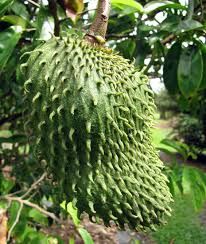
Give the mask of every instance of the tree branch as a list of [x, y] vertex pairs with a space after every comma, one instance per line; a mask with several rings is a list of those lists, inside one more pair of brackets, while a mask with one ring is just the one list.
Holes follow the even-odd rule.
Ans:
[[106, 38], [108, 39], [112, 38], [110, 39], [114, 39], [129, 38], [133, 38], [137, 37], [134, 35], [130, 35], [130, 33], [128, 34], [106, 34]]
[[44, 180], [47, 174], [45, 173], [47, 172], [43, 173], [41, 177], [35, 182], [34, 182], [30, 188], [29, 188], [27, 192], [23, 194], [20, 198], [24, 198], [30, 194], [32, 190], [36, 189], [39, 184]]
[[170, 35], [166, 37], [166, 38], [161, 41], [162, 44], [164, 45], [172, 41], [176, 38], [176, 35], [172, 34], [170, 34]]
[[89, 13], [87, 12], [98, 10], [95, 8], [91, 9], [88, 9], [82, 12], [78, 13], [78, 15], [83, 15]]
[[10, 229], [8, 233], [8, 237], [7, 240], [9, 243], [11, 236], [11, 234], [13, 230], [19, 221], [20, 217], [23, 207], [23, 203], [20, 203], [20, 206], [17, 213], [16, 218]]
[[21, 196], [19, 197], [13, 196], [19, 192], [12, 193], [5, 196], [0, 196], [0, 200], [5, 200], [9, 202], [10, 204], [12, 201], [16, 201], [20, 203], [20, 206], [15, 220], [12, 226], [9, 231], [8, 237], [8, 241], [10, 239], [11, 235], [12, 232], [19, 220], [23, 206], [24, 205], [28, 206], [37, 210], [46, 216], [50, 217], [51, 218], [55, 221], [59, 223], [63, 222], [53, 213], [49, 212], [42, 208], [38, 205], [29, 201], [30, 200], [22, 199], [27, 196], [31, 193], [32, 189], [33, 190], [44, 180], [47, 174], [45, 173], [43, 173], [41, 177], [31, 185], [31, 187]]
[[23, 113], [19, 112], [21, 113], [16, 113], [4, 118], [0, 119], [0, 126], [1, 126], [5, 123], [13, 121], [21, 117], [22, 117]]
[[147, 75], [148, 71], [152, 66], [153, 62], [153, 58], [152, 57], [148, 65], [143, 69], [143, 73]]
[[27, 1], [37, 7], [41, 7], [39, 6], [41, 5], [32, 0], [27, 0]]
[[93, 44], [95, 43], [100, 45], [104, 43], [105, 41], [105, 36], [106, 34], [109, 17], [110, 7], [110, 0], [99, 0], [95, 17], [87, 34], [86, 33], [85, 39], [89, 42]]
[[60, 32], [60, 27], [57, 11], [57, 4], [55, 0], [49, 0], [49, 8], [54, 20], [54, 34], [55, 36], [59, 36]]
[[55, 221], [59, 223], [63, 222], [60, 220], [62, 219], [60, 219], [53, 213], [46, 210], [42, 208], [38, 205], [27, 200], [25, 200], [20, 197], [14, 197], [7, 195], [5, 196], [1, 196], [0, 199], [5, 200], [10, 202], [11, 201], [16, 201], [23, 205], [24, 205], [28, 206], [37, 210], [46, 216], [51, 218]]
[[8, 228], [8, 218], [7, 211], [4, 209], [0, 208], [0, 244], [6, 244], [7, 242], [6, 240]]
[[186, 18], [187, 20], [191, 20], [193, 16], [194, 12], [194, 0], [189, 0], [188, 3], [188, 8]]

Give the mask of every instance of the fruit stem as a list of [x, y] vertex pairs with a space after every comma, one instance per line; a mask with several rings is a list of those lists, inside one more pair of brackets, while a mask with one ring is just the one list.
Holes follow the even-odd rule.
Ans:
[[88, 32], [85, 37], [85, 39], [89, 42], [93, 44], [95, 43], [101, 45], [103, 45], [105, 42], [105, 36], [106, 34], [109, 17], [110, 9], [110, 0], [99, 0], [98, 3], [97, 10], [94, 19]]

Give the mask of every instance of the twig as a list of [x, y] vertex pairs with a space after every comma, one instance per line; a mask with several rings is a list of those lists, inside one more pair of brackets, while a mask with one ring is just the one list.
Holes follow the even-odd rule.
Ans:
[[128, 34], [123, 34], [125, 35], [117, 34], [106, 34], [106, 38], [108, 39], [112, 38], [110, 39], [114, 39], [129, 38], [135, 38], [135, 35], [130, 35], [130, 33]]
[[[37, 210], [43, 214], [51, 218], [56, 221], [56, 222], [61, 223], [61, 219], [60, 219], [53, 213], [49, 212], [42, 208], [38, 205], [29, 201], [30, 200], [22, 199], [29, 195], [32, 191], [33, 190], [43, 181], [47, 174], [45, 173], [43, 173], [41, 177], [36, 181], [35, 181], [32, 185], [22, 196], [18, 197], [14, 196], [15, 195], [18, 193], [22, 192], [20, 191], [4, 196], [1, 196], [0, 199], [8, 201], [10, 204], [12, 201], [16, 201], [19, 202], [20, 206], [18, 210], [16, 218], [9, 231], [7, 240], [9, 241], [11, 237], [11, 234], [13, 230], [19, 221], [20, 216], [24, 205], [28, 206]], [[35, 193], [31, 195], [30, 198], [32, 198], [36, 192], [33, 192]]]
[[151, 58], [151, 59], [147, 66], [143, 69], [143, 73], [146, 74], [147, 74], [149, 70], [152, 66], [153, 62], [153, 58]]
[[156, 21], [160, 26], [161, 24], [161, 22], [159, 21], [155, 18], [154, 17], [154, 21]]
[[57, 222], [60, 223], [62, 222], [61, 219], [60, 219], [53, 213], [49, 212], [42, 208], [38, 205], [31, 202], [27, 200], [25, 200], [20, 197], [12, 197], [7, 195], [5, 196], [1, 196], [0, 199], [10, 201], [16, 201], [20, 203], [21, 204], [28, 206], [37, 210], [46, 216], [50, 217], [51, 218]]
[[7, 196], [14, 196], [20, 193], [24, 192], [24, 190], [20, 189], [22, 190], [19, 190], [13, 193], [8, 194]]
[[163, 45], [168, 43], [169, 42], [170, 42], [176, 38], [177, 37], [173, 34], [170, 35], [166, 37], [166, 38], [161, 41], [161, 42]]
[[40, 7], [40, 4], [37, 3], [32, 0], [26, 0], [37, 7]]
[[34, 192], [29, 196], [28, 200], [30, 201], [37, 193], [36, 191]]
[[17, 213], [16, 218], [10, 229], [8, 233], [8, 236], [7, 241], [10, 241], [11, 235], [12, 232], [15, 227], [19, 221], [20, 216], [23, 208], [23, 203], [22, 202], [18, 202], [20, 203], [20, 206]]
[[78, 13], [78, 15], [83, 15], [89, 13], [87, 12], [98, 10], [95, 8], [91, 9], [88, 9], [82, 12]]
[[35, 189], [39, 184], [40, 182], [44, 180], [47, 174], [45, 173], [47, 172], [43, 173], [41, 177], [36, 181], [35, 181], [25, 194], [24, 194], [19, 198], [24, 198], [29, 195], [31, 191]]

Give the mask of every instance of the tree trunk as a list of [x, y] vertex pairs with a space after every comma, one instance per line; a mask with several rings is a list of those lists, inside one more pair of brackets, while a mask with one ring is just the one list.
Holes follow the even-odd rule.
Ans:
[[6, 210], [2, 209], [0, 209], [0, 244], [6, 244], [7, 242], [7, 233], [8, 229], [7, 224], [8, 222], [8, 218]]

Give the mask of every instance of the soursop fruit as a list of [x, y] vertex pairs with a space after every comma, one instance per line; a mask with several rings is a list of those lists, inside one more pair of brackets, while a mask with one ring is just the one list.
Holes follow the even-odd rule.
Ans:
[[156, 151], [151, 143], [151, 129], [155, 107], [153, 97], [153, 93], [147, 85], [147, 78], [142, 73], [137, 71], [133, 64], [109, 49], [91, 44], [82, 39], [73, 37], [67, 39], [53, 38], [32, 51], [26, 63], [22, 65], [22, 70], [26, 78], [25, 85], [25, 92], [29, 116], [28, 127], [33, 131], [39, 150], [46, 161], [49, 170], [53, 175], [54, 180], [58, 183], [62, 197], [72, 202], [77, 207], [80, 214], [84, 211], [97, 220], [102, 218], [107, 226], [112, 219], [120, 228], [127, 224], [133, 229], [154, 228], [165, 221], [165, 216], [171, 214], [169, 204], [172, 200], [167, 184], [167, 179], [162, 172], [163, 164], [159, 159]]

